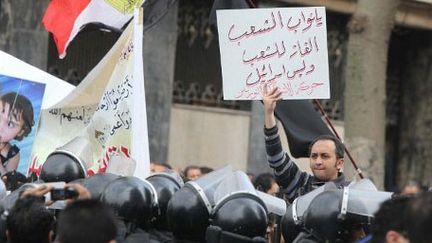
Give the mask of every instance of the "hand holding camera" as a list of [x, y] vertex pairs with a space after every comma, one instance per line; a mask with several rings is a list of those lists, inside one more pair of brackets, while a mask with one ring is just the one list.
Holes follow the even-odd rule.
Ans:
[[78, 197], [79, 196], [77, 191], [73, 188], [69, 187], [64, 187], [66, 188], [53, 188], [50, 192], [52, 201], [56, 201], [70, 199], [74, 199]]
[[78, 184], [66, 184], [63, 182], [56, 182], [54, 183], [47, 183], [35, 186], [27, 189], [22, 193], [21, 197], [30, 196], [34, 196], [38, 197], [45, 198], [45, 205], [48, 206], [58, 202], [64, 201], [63, 205], [66, 201], [66, 205], [75, 200], [86, 199], [91, 198], [90, 192], [82, 186]]

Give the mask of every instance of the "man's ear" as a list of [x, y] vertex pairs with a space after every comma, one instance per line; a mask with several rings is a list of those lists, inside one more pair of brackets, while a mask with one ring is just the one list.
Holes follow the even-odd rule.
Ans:
[[390, 230], [386, 233], [385, 238], [386, 242], [389, 243], [395, 243], [402, 242], [400, 241], [403, 236], [399, 233], [398, 232], [393, 230]]
[[337, 170], [340, 171], [342, 170], [344, 164], [344, 160], [345, 159], [341, 158], [337, 160], [336, 165]]

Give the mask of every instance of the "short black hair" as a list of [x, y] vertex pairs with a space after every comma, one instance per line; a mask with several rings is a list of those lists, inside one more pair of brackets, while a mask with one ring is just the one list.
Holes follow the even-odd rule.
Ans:
[[11, 108], [10, 109], [11, 114], [16, 117], [20, 113], [24, 122], [22, 129], [24, 133], [14, 138], [15, 140], [20, 141], [25, 137], [29, 135], [31, 131], [34, 124], [34, 113], [33, 106], [30, 100], [26, 97], [16, 92], [10, 92], [5, 94], [0, 97], [0, 101], [4, 103], [9, 104]]
[[267, 193], [267, 191], [271, 189], [273, 182], [275, 182], [275, 178], [273, 174], [269, 173], [264, 173], [260, 174], [256, 177], [254, 183], [254, 187], [258, 190]]
[[312, 148], [313, 145], [318, 141], [328, 140], [333, 141], [333, 142], [335, 146], [335, 152], [337, 159], [343, 159], [344, 157], [344, 153], [345, 147], [343, 143], [336, 137], [332, 135], [321, 135], [317, 137], [316, 137], [310, 145], [309, 148], [309, 156], [310, 156]]
[[111, 208], [96, 200], [79, 200], [66, 207], [64, 211], [60, 213], [58, 224], [58, 238], [61, 243], [105, 243], [115, 239], [117, 232], [114, 213]]
[[408, 207], [405, 213], [405, 220], [407, 225], [408, 237], [411, 243], [428, 243], [432, 242], [431, 226], [432, 224], [432, 192], [426, 192], [421, 194], [416, 197], [410, 202]]
[[200, 169], [202, 174], [207, 174], [213, 171], [214, 171], [214, 169], [210, 167], [206, 166], [201, 166]]
[[382, 203], [378, 211], [374, 214], [374, 219], [371, 226], [371, 232], [373, 236], [372, 243], [380, 243], [385, 242], [385, 238], [388, 231], [392, 230], [400, 233], [401, 234], [406, 234], [406, 227], [404, 218], [403, 214], [408, 206], [408, 204], [412, 197], [406, 196], [396, 196]]
[[53, 229], [54, 221], [54, 217], [44, 205], [44, 202], [40, 198], [32, 196], [28, 196], [21, 199], [18, 199], [16, 203], [9, 213], [6, 220], [6, 228], [9, 233], [9, 240], [13, 243], [49, 243], [49, 232]]
[[172, 166], [171, 165], [167, 163], [157, 162], [150, 162], [153, 164], [157, 165], [162, 166], [168, 169], [172, 169]]

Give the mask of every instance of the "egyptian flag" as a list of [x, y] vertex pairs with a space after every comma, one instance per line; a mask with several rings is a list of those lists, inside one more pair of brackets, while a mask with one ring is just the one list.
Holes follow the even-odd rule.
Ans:
[[[66, 49], [69, 44], [78, 33], [81, 30], [88, 24], [96, 24], [98, 28], [111, 30], [112, 31], [121, 32], [121, 28], [133, 17], [133, 10], [135, 6], [141, 6], [144, 0], [52, 0], [49, 4], [44, 16], [42, 22], [46, 30], [52, 33], [58, 52], [60, 58], [64, 58], [66, 54]], [[147, 0], [144, 4], [144, 29], [146, 30], [155, 24], [168, 10], [177, 0]]]
[[316, 137], [324, 134], [333, 135], [332, 133], [321, 118], [320, 114], [316, 111], [311, 102], [307, 100], [280, 100], [276, 106], [275, 115], [282, 124], [286, 134], [291, 155], [296, 158], [303, 157], [308, 157], [309, 146]]

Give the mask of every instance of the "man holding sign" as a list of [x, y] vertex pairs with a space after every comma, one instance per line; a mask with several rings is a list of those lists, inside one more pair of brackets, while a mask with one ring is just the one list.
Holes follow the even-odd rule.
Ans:
[[265, 124], [266, 148], [270, 165], [275, 171], [277, 182], [285, 193], [286, 200], [292, 202], [295, 198], [308, 192], [329, 181], [334, 181], [338, 187], [348, 184], [340, 171], [343, 167], [344, 147], [342, 143], [333, 136], [327, 135], [318, 138], [312, 143], [310, 151], [310, 165], [314, 176], [301, 172], [282, 149], [279, 137], [274, 114], [277, 101], [281, 99], [289, 100], [324, 99], [330, 98], [330, 93], [327, 46], [326, 15], [324, 7], [312, 7], [308, 8], [282, 8], [235, 10], [217, 10], [219, 44], [220, 44], [224, 99], [233, 100], [263, 100], [265, 108]]
[[268, 89], [265, 84], [263, 92], [263, 98], [265, 117], [265, 126], [264, 130], [267, 156], [270, 167], [274, 169], [277, 183], [278, 183], [285, 195], [285, 199], [292, 203], [295, 198], [305, 194], [321, 186], [326, 182], [332, 181], [339, 187], [347, 186], [349, 183], [345, 178], [341, 171], [344, 163], [344, 146], [339, 139], [330, 135], [323, 135], [316, 138], [311, 144], [309, 156], [310, 160], [310, 167], [314, 176], [312, 176], [305, 172], [301, 171], [285, 152], [283, 152], [279, 136], [274, 113], [277, 101], [281, 99], [282, 92], [276, 88]]

